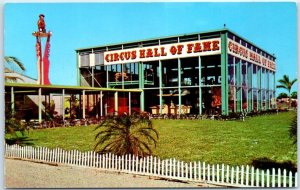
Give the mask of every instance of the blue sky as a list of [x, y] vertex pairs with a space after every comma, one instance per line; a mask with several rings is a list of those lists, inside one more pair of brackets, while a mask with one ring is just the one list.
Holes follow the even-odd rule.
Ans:
[[[220, 29], [226, 23], [227, 28], [239, 34], [270, 53], [274, 53], [277, 58], [277, 68], [276, 79], [282, 78], [285, 73], [292, 78], [297, 78], [297, 27], [296, 22], [297, 16], [295, 3], [282, 2], [230, 3], [226, 2], [218, 3], [191, 2], [187, 3], [180, 2], [174, 3], [153, 3], [147, 2], [135, 3], [128, 3], [9, 3], [4, 5], [4, 56], [17, 56], [24, 64], [27, 70], [24, 74], [37, 79], [37, 73], [35, 47], [35, 39], [32, 34], [37, 28], [38, 15], [42, 12], [45, 16], [46, 29], [52, 31], [50, 58], [50, 80], [52, 84], [67, 85], [76, 85], [76, 58], [75, 49], [85, 47], [145, 39], [150, 38]], [[295, 85], [292, 91], [298, 90]]]

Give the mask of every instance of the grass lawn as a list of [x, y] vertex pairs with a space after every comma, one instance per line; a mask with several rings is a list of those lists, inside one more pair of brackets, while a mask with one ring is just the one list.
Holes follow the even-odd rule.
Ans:
[[[292, 145], [292, 141], [289, 136], [288, 130], [292, 119], [296, 113], [292, 111], [290, 112], [251, 118], [247, 118], [245, 122], [239, 121], [196, 120], [153, 120], [153, 124], [159, 133], [159, 140], [156, 149], [154, 149], [154, 154], [162, 158], [174, 158], [186, 161], [204, 161], [211, 164], [220, 163], [235, 165], [241, 165], [250, 164], [253, 159], [265, 157], [277, 161], [290, 161], [297, 163], [296, 147]], [[64, 149], [76, 149], [82, 151], [88, 151], [93, 149], [95, 143], [94, 138], [96, 133], [94, 130], [95, 126], [83, 127], [56, 128], [33, 130], [29, 131], [29, 137], [35, 146], [45, 146], [51, 148], [60, 147]]]

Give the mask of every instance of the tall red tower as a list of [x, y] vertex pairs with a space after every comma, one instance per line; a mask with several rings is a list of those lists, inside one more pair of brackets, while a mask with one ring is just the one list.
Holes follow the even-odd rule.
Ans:
[[[45, 16], [42, 14], [40, 14], [39, 17], [38, 24], [37, 22], [38, 27], [38, 31], [33, 33], [33, 37], [34, 35], [36, 38], [36, 54], [37, 58], [38, 78], [38, 82], [36, 83], [43, 85], [49, 85], [51, 84], [49, 78], [49, 69], [50, 63], [49, 59], [50, 47], [50, 40], [52, 33], [49, 31], [47, 34], [46, 30], [44, 18]], [[42, 40], [45, 39], [46, 37], [46, 42], [44, 51], [44, 55], [42, 52]]]

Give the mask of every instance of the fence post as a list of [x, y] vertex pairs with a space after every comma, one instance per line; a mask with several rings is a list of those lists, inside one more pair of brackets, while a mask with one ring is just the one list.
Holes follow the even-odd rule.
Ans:
[[146, 173], [149, 174], [149, 156], [147, 156], [146, 161]]
[[177, 177], [180, 178], [180, 162], [181, 161], [177, 160]]
[[198, 161], [198, 179], [201, 180], [201, 163], [202, 162]]
[[203, 162], [203, 169], [202, 167], [203, 171], [202, 174], [203, 172], [203, 179], [205, 182], [206, 178], [206, 173], [205, 162]]
[[188, 165], [189, 164], [185, 163], [185, 178], [188, 179]]
[[91, 151], [88, 151], [87, 154], [87, 166], [90, 167], [91, 163]]
[[[18, 146], [16, 144], [15, 146], [14, 150], [15, 149], [14, 153], [14, 157], [18, 157]], [[35, 155], [35, 154], [34, 153], [34, 155]]]
[[208, 174], [207, 175], [208, 179], [206, 180], [210, 181], [210, 164], [208, 164], [207, 167]]
[[21, 157], [24, 158], [25, 156], [25, 147], [23, 146], [21, 147], [22, 153]]
[[223, 163], [221, 169], [221, 183], [224, 183], [224, 178], [225, 170], [224, 172], [225, 168]]
[[173, 160], [173, 176], [176, 177], [176, 164], [177, 162], [175, 158]]
[[236, 170], [236, 183], [238, 186], [239, 182], [239, 167], [237, 165]]
[[172, 175], [173, 167], [172, 163], [173, 165], [172, 160], [171, 158], [169, 161], [169, 175], [171, 178]]
[[241, 169], [241, 183], [239, 184], [244, 185], [244, 166], [242, 164]]
[[290, 170], [289, 175], [289, 187], [292, 187], [292, 172]]
[[266, 187], [270, 187], [270, 171], [268, 168], [266, 172], [267, 179], [265, 180], [267, 180]]
[[115, 170], [116, 169], [115, 166], [115, 157], [116, 157], [113, 153], [112, 155], [112, 169]]
[[231, 167], [231, 184], [235, 183], [234, 182], [234, 167]]
[[165, 168], [164, 170], [165, 163], [165, 160], [162, 160], [162, 169], [161, 167], [162, 176], [164, 176], [164, 172]]
[[286, 187], [286, 169], [284, 169], [283, 172], [283, 187]]
[[215, 167], [216, 166], [212, 165], [212, 181], [215, 182]]
[[122, 157], [118, 156], [118, 170], [121, 171], [121, 158]]
[[[60, 148], [59, 151], [60, 156], [59, 157], [59, 163], [63, 163], [63, 157], [64, 153], [63, 155], [64, 150]], [[78, 159], [78, 158], [77, 157], [77, 159]]]
[[220, 181], [220, 176], [219, 175], [220, 171], [219, 164], [217, 164], [217, 176], [216, 174], [217, 180], [216, 178], [218, 184]]
[[131, 159], [132, 155], [130, 153], [129, 156], [129, 162], [128, 160], [129, 164], [129, 167], [128, 165], [130, 173], [132, 170], [133, 172], [132, 167], [133, 164], [131, 164]]
[[24, 157], [23, 156], [23, 147], [20, 146], [20, 158]]
[[170, 176], [170, 161], [171, 160], [167, 159], [165, 161], [165, 176]]
[[140, 161], [139, 168], [139, 172], [142, 173], [143, 159], [144, 158], [140, 158], [140, 159], [139, 163]]
[[197, 174], [196, 168], [197, 170], [196, 162], [194, 162], [194, 179], [195, 181], [197, 177], [196, 173]]
[[[40, 150], [39, 152], [40, 147], [37, 147], [36, 156], [37, 154], [36, 160], [39, 160], [40, 154]], [[21, 148], [19, 145], [19, 157], [21, 157]]]
[[[50, 153], [49, 163], [50, 161], [52, 164], [53, 160], [53, 149], [49, 149]], [[38, 152], [39, 152], [37, 148], [37, 158], [38, 160], [39, 158], [39, 153]]]
[[109, 169], [109, 153], [106, 153], [105, 156], [105, 169]]
[[158, 159], [158, 175], [161, 175], [160, 171], [161, 173], [161, 162], [159, 157]]
[[272, 187], [276, 187], [275, 180], [276, 175], [275, 170], [275, 168], [272, 168]]
[[262, 178], [261, 176], [262, 180], [261, 183], [261, 187], [262, 187], [266, 186], [264, 184], [264, 170], [261, 171]]
[[[57, 163], [60, 163], [61, 156], [60, 152], [61, 148], [57, 148], [57, 161], [56, 159]], [[74, 159], [75, 159], [75, 158], [74, 157]]]
[[135, 164], [136, 162], [135, 167], [135, 171], [138, 172], [139, 163], [139, 159], [137, 155], [135, 158]]
[[229, 179], [230, 173], [229, 174], [230, 169], [228, 164], [226, 167], [226, 183], [229, 183]]
[[[49, 162], [50, 160], [50, 152], [49, 148], [46, 148], [46, 161]], [[32, 148], [32, 153], [34, 154], [34, 148]], [[33, 157], [34, 159], [34, 155], [31, 155], [33, 156], [32, 159]]]
[[298, 187], [298, 183], [297, 172], [295, 174], [295, 187], [297, 188]]
[[21, 151], [20, 154], [21, 152], [20, 157], [23, 158], [24, 156], [24, 147], [21, 146], [20, 149], [21, 147]]
[[93, 151], [93, 167], [96, 167], [96, 153], [97, 152]]
[[101, 166], [101, 154], [97, 153], [97, 167], [100, 168]]
[[157, 168], [156, 161], [156, 157], [154, 157], [153, 169], [154, 171], [153, 170], [155, 176], [156, 174], [157, 176]]
[[246, 185], [248, 188], [249, 184], [249, 165], [247, 165], [246, 168]]
[[190, 170], [188, 171], [190, 171], [189, 174], [190, 172], [189, 179], [193, 180], [191, 179], [193, 179], [192, 170], [192, 163], [191, 161], [189, 167]]
[[[52, 157], [52, 163], [55, 163], [56, 152], [55, 149], [52, 149], [52, 154], [53, 152]], [[38, 150], [41, 151], [41, 150], [42, 149]], [[41, 158], [41, 157], [40, 156], [40, 158]]]
[[146, 159], [147, 158], [143, 157], [143, 174], [147, 173], [146, 172]]
[[68, 151], [66, 150], [64, 150], [64, 159], [63, 163], [66, 164], [67, 164], [68, 160]]
[[22, 158], [22, 148], [23, 147], [19, 146], [19, 158]]
[[[73, 154], [73, 150], [69, 150], [68, 155], [69, 159], [68, 160], [68, 164], [72, 164], [72, 160], [73, 162], [72, 158]], [[89, 164], [90, 166], [90, 161]], [[90, 159], [89, 158], [89, 160], [90, 160]]]
[[124, 169], [126, 172], [128, 165], [128, 155], [127, 154], [123, 157], [125, 157], [124, 161], [125, 159], [124, 163], [125, 162], [123, 170]]
[[59, 153], [59, 149], [60, 148], [56, 147], [56, 157], [55, 162], [58, 163], [59, 163], [59, 159], [60, 157]]
[[259, 169], [257, 167], [256, 172], [256, 187], [259, 187]]
[[80, 151], [76, 150], [75, 163], [75, 165], [79, 166], [80, 165], [79, 158], [79, 152]]
[[181, 161], [181, 177], [184, 178], [184, 163], [185, 162]]
[[103, 168], [103, 154], [99, 154], [99, 168]]
[[282, 169], [278, 168], [278, 187], [281, 187], [281, 170]]
[[123, 154], [121, 157], [121, 171], [125, 170], [124, 169], [124, 161], [125, 159]]

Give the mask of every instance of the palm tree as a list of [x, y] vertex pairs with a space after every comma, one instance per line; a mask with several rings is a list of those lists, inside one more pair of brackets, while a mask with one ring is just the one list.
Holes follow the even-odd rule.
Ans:
[[[20, 60], [15, 57], [11, 56], [6, 56], [4, 57], [5, 69], [5, 73], [11, 73], [15, 72], [17, 73], [21, 73], [26, 70], [23, 64]], [[13, 76], [5, 75], [5, 81], [11, 80], [12, 81], [16, 81], [18, 79], [22, 80], [21, 78], [17, 76]]]
[[290, 92], [293, 85], [297, 80], [298, 79], [295, 79], [291, 81], [290, 82], [289, 76], [285, 75], [284, 75], [282, 79], [281, 79], [277, 81], [281, 84], [276, 86], [278, 88], [282, 88], [287, 90], [288, 91], [289, 103], [288, 107], [290, 108], [291, 104], [291, 95], [290, 93], [292, 92]]
[[158, 132], [153, 128], [152, 123], [148, 118], [141, 115], [136, 114], [129, 116], [126, 114], [120, 116], [110, 117], [106, 118], [101, 124], [97, 126], [95, 130], [101, 129], [95, 137], [96, 143], [94, 150], [100, 153], [105, 153], [110, 152], [118, 155], [131, 154], [142, 157], [152, 154], [152, 145], [156, 146], [157, 141], [158, 137]]

